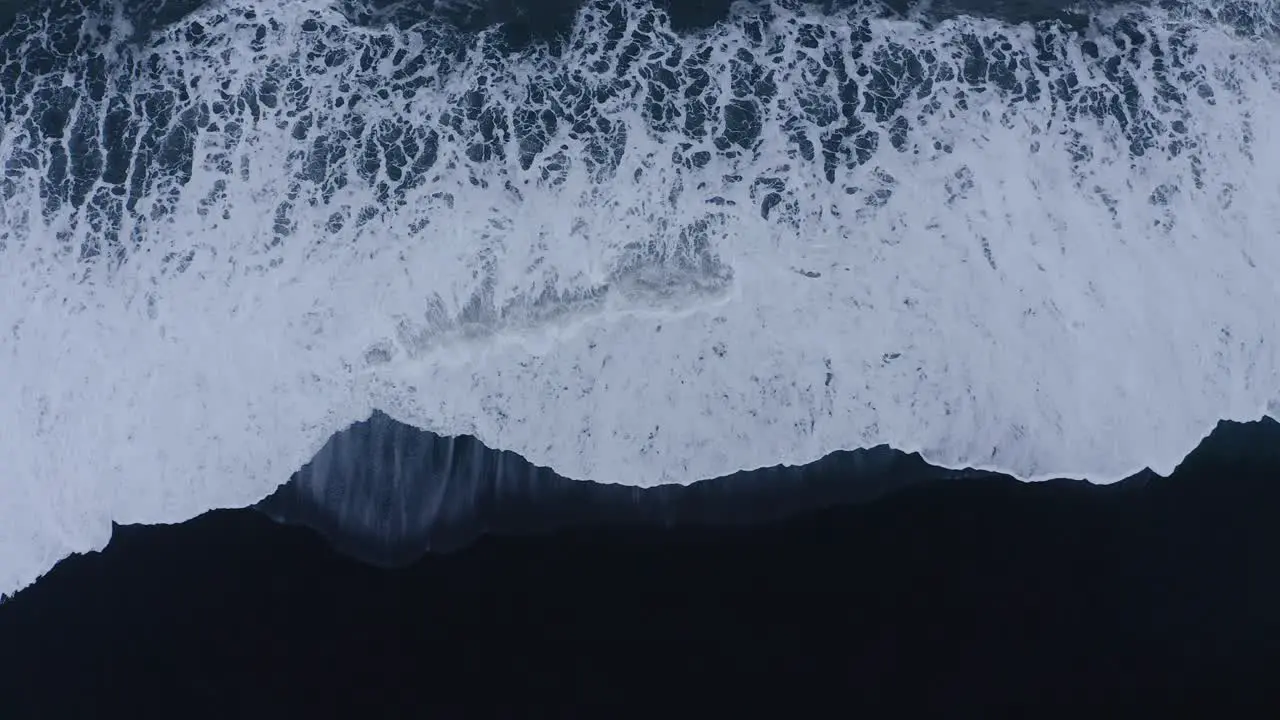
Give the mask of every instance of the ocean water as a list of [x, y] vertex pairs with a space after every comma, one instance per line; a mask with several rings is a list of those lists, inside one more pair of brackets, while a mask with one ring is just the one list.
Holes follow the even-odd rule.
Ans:
[[[333, 497], [305, 519], [358, 561], [337, 552], [312, 530], [275, 523], [256, 510], [218, 510], [179, 524], [119, 526], [103, 552], [71, 557], [0, 607], [0, 709], [7, 720], [142, 715], [193, 717], [471, 717], [477, 714], [586, 716], [714, 696], [719, 707], [809, 702], [885, 715], [999, 714], [1079, 718], [1109, 707], [1169, 708], [1187, 716], [1217, 717], [1275, 706], [1274, 669], [1280, 661], [1280, 523], [1280, 424], [1268, 421], [1219, 427], [1166, 479], [1149, 473], [1106, 486], [1068, 480], [1028, 483], [986, 473], [930, 480], [919, 458], [838, 457], [803, 468], [647, 489], [537, 476], [510, 454], [490, 487], [466, 479], [467, 461], [502, 462], [458, 440], [441, 507], [459, 509], [450, 496], [474, 493], [491, 525], [485, 537], [451, 553], [430, 553], [394, 570], [367, 564], [400, 560], [387, 552], [463, 540], [456, 514], [437, 532], [396, 545], [332, 524]], [[377, 417], [336, 438], [326, 460], [338, 466], [345, 451], [369, 457], [350, 494], [377, 495], [377, 469], [388, 448], [404, 448], [406, 466], [447, 447], [447, 441], [408, 437], [414, 430]], [[916, 480], [875, 499], [796, 509], [799, 497], [840, 501], [836, 493], [875, 478], [877, 468]], [[269, 503], [298, 511], [313, 481], [300, 476]], [[744, 514], [759, 522], [733, 525]]]
[[[1028, 481], [1067, 477], [1108, 484], [1147, 469], [1167, 475], [1219, 421], [1280, 416], [1280, 125], [1280, 6], [1271, 0], [1141, 3], [712, 3], [702, 6], [595, 0], [532, 9], [512, 2], [46, 2], [0, 13], [0, 593], [22, 589], [68, 554], [104, 548], [115, 524], [179, 523], [211, 509], [252, 506], [333, 457], [334, 435], [371, 418], [516, 454], [567, 479], [641, 487], [684, 484], [777, 465], [801, 466], [838, 451], [915, 452], [939, 473], [1000, 472]], [[275, 504], [276, 517], [298, 520], [301, 504]], [[362, 522], [385, 530], [386, 507]]]

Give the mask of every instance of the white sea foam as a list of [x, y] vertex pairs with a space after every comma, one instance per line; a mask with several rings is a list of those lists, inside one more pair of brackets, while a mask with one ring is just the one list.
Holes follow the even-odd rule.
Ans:
[[[998, 469], [1028, 479], [1070, 475], [1108, 483], [1146, 466], [1167, 474], [1218, 420], [1280, 416], [1280, 64], [1271, 24], [1244, 28], [1190, 10], [1143, 11], [1141, 47], [1118, 47], [1115, 9], [1083, 38], [963, 17], [936, 25], [780, 8], [764, 22], [750, 9], [696, 37], [676, 37], [658, 16], [627, 3], [598, 3], [582, 14], [564, 55], [531, 49], [516, 61], [424, 28], [359, 28], [322, 0], [262, 4], [230, 0], [188, 18], [143, 47], [87, 37], [105, 61], [106, 97], [127, 97], [138, 131], [124, 141], [150, 170], [111, 181], [111, 156], [76, 190], [94, 148], [74, 147], [68, 180], [64, 143], [41, 136], [42, 99], [9, 98], [0, 143], [5, 170], [0, 226], [0, 592], [24, 587], [66, 554], [103, 547], [113, 522], [178, 522], [214, 507], [246, 506], [273, 491], [336, 431], [380, 408], [399, 420], [446, 435], [468, 433], [574, 478], [640, 485], [688, 482], [763, 465], [808, 462], [834, 450], [888, 443], [943, 465]], [[113, 111], [74, 72], [32, 78], [31, 88], [71, 93], [67, 125], [109, 147]], [[1007, 66], [1003, 79], [973, 80], [974, 42]], [[835, 138], [844, 102], [854, 102], [860, 125]], [[1271, 1], [1236, 4], [1264, 21], [1276, 17]], [[121, 19], [105, 20], [102, 38], [130, 36]], [[862, 83], [856, 95], [841, 98], [840, 72]]]

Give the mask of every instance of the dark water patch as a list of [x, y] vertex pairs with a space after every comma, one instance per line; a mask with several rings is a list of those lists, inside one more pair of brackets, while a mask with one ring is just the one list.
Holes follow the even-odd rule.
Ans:
[[[470, 436], [446, 438], [396, 422], [380, 412], [371, 418], [335, 435], [316, 457], [257, 508], [279, 521], [315, 528], [340, 550], [366, 562], [387, 567], [409, 565], [427, 552], [446, 552], [465, 547], [484, 535], [534, 534], [585, 526], [652, 528], [749, 526], [776, 522], [806, 512], [873, 501], [889, 493], [916, 486], [999, 478], [997, 474], [971, 470], [953, 471], [929, 465], [916, 454], [908, 454], [886, 447], [833, 453], [813, 463], [794, 467], [779, 466], [737, 473], [684, 486], [666, 485], [646, 489], [562, 478], [550, 469], [535, 466], [513, 452], [492, 450]], [[1253, 425], [1222, 426], [1187, 461], [1208, 455], [1279, 458], [1280, 430], [1274, 420]], [[1154, 476], [1146, 472], [1115, 485], [1092, 488], [1091, 492], [1112, 493], [1146, 485]]]
[[[668, 16], [672, 30], [681, 33], [700, 32], [728, 19], [736, 11], [769, 15], [772, 7], [806, 5], [828, 14], [858, 13], [869, 16], [908, 17], [934, 22], [961, 15], [995, 18], [1012, 23], [1060, 22], [1079, 29], [1087, 26], [1087, 10], [1122, 4], [1114, 0], [1080, 2], [1076, 0], [942, 0], [927, 2], [919, 0], [822, 0], [802, 3], [794, 0], [651, 0], [650, 5]], [[342, 6], [353, 22], [362, 25], [392, 24], [404, 28], [426, 21], [443, 21], [464, 32], [473, 33], [497, 26], [515, 47], [534, 42], [554, 42], [567, 34], [577, 14], [591, 0], [344, 0]]]
[[1147, 475], [1105, 488], [1077, 482], [1020, 483], [1000, 475], [920, 483], [869, 502], [805, 512], [762, 525], [648, 527], [620, 524], [517, 537], [490, 536], [457, 553], [427, 556], [410, 566], [388, 571], [342, 557], [307, 529], [278, 525], [254, 510], [220, 511], [174, 526], [120, 527], [104, 553], [70, 558], [0, 609], [0, 698], [6, 719], [156, 714], [203, 717], [395, 717], [519, 712], [518, 707], [578, 715], [603, 706], [715, 695], [717, 702], [755, 703], [770, 694], [838, 700], [842, 706], [943, 711], [1003, 709], [1076, 716], [1115, 700], [1242, 708], [1268, 700], [1280, 647], [1280, 522], [1280, 426], [1224, 423], [1167, 479]]
[[313, 527], [343, 551], [366, 562], [384, 566], [405, 566], [429, 551], [451, 551], [469, 545], [484, 534], [528, 534], [586, 525], [615, 527], [730, 526], [772, 522], [816, 508], [870, 501], [891, 491], [932, 480], [957, 480], [988, 475], [977, 471], [949, 471], [927, 465], [920, 457], [885, 448], [834, 453], [814, 463], [796, 467], [779, 466], [734, 474], [685, 486], [667, 485], [647, 489], [567, 479], [546, 468], [535, 466], [513, 452], [491, 450], [471, 436], [452, 438], [414, 429], [379, 413], [335, 435], [313, 460], [257, 508], [279, 521]]
[[[8, 31], [25, 18], [44, 17], [56, 24], [60, 21], [71, 23], [62, 27], [83, 32], [99, 32], [110, 36], [112, 26], [121, 21], [127, 22], [133, 29], [127, 36], [132, 41], [143, 41], [153, 33], [181, 20], [210, 2], [210, 0], [0, 0], [0, 34]], [[63, 49], [70, 51], [78, 39], [76, 31], [63, 34]]]

